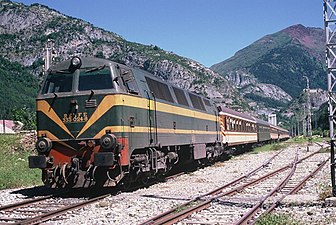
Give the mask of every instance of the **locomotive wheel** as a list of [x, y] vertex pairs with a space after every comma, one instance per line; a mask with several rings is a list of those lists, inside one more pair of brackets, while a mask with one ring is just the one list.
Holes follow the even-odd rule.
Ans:
[[125, 178], [124, 178], [121, 184], [122, 189], [125, 191], [129, 191], [132, 187], [134, 183], [127, 177]]
[[156, 176], [156, 178], [159, 182], [163, 182], [165, 179], [165, 175], [161, 173], [158, 173]]
[[145, 176], [141, 176], [138, 181], [139, 181], [139, 183], [143, 185], [147, 185], [149, 181], [149, 178]]

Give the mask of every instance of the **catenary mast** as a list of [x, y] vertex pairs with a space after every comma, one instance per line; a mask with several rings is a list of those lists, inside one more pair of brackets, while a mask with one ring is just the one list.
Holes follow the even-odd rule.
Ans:
[[324, 0], [323, 8], [324, 14], [324, 23], [326, 42], [326, 56], [328, 87], [328, 95], [329, 99], [328, 103], [329, 107], [329, 126], [331, 149], [331, 179], [333, 196], [336, 196], [335, 177], [335, 141], [334, 126], [336, 123], [335, 118], [336, 112], [335, 114], [336, 108], [336, 10], [336, 2], [333, 0]]

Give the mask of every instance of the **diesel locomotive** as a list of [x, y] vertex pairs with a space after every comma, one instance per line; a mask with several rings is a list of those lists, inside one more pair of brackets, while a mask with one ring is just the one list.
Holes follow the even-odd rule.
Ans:
[[36, 146], [39, 155], [29, 156], [29, 167], [42, 169], [42, 179], [45, 185], [51, 187], [70, 187], [115, 186], [122, 183], [129, 184], [136, 182], [144, 183], [153, 178], [160, 178], [164, 176], [176, 165], [194, 161], [202, 162], [213, 161], [221, 157], [230, 148], [275, 140], [285, 139], [289, 137], [288, 131], [255, 118], [214, 104], [211, 100], [169, 84], [138, 68], [129, 67], [119, 63], [104, 59], [96, 58], [81, 58], [76, 56], [71, 59], [60, 63], [50, 68], [36, 99], [37, 127], [38, 138]]

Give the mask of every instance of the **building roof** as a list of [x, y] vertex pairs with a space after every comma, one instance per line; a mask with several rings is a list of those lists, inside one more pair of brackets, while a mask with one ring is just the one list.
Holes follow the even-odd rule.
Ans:
[[15, 134], [18, 129], [19, 131], [23, 124], [21, 122], [10, 120], [0, 120], [0, 134], [8, 133], [9, 134]]

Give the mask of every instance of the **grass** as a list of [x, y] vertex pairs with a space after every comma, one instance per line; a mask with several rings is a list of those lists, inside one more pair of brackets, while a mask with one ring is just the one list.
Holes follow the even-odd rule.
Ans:
[[41, 177], [41, 173], [40, 169], [29, 169], [28, 164], [28, 156], [32, 154], [32, 149], [24, 149], [23, 145], [20, 143], [21, 135], [0, 135], [0, 155], [1, 153], [0, 162], [0, 189], [16, 188], [19, 187], [37, 185], [42, 185]]
[[317, 136], [313, 136], [310, 141], [308, 138], [302, 136], [299, 136], [292, 138], [284, 142], [280, 142], [269, 144], [264, 145], [259, 147], [254, 148], [252, 152], [250, 153], [254, 154], [271, 151], [274, 151], [282, 149], [287, 147], [292, 144], [308, 144], [309, 142], [316, 143], [320, 143], [324, 141], [327, 141], [328, 139]]
[[299, 225], [300, 223], [291, 218], [291, 216], [290, 215], [282, 214], [268, 214], [264, 216], [263, 216], [257, 220], [255, 224], [258, 225]]
[[282, 149], [288, 147], [289, 144], [285, 142], [280, 142], [282, 143], [276, 143], [268, 144], [258, 147], [254, 148], [252, 152], [250, 153], [255, 154], [265, 152], [274, 151]]
[[295, 143], [299, 144], [308, 143], [310, 140], [313, 143], [319, 142], [320, 143], [324, 141], [328, 141], [330, 139], [323, 137], [325, 138], [318, 136], [312, 136], [311, 140], [308, 139], [308, 138], [301, 136], [297, 136], [293, 138], [292, 138], [287, 141], [289, 143]]

